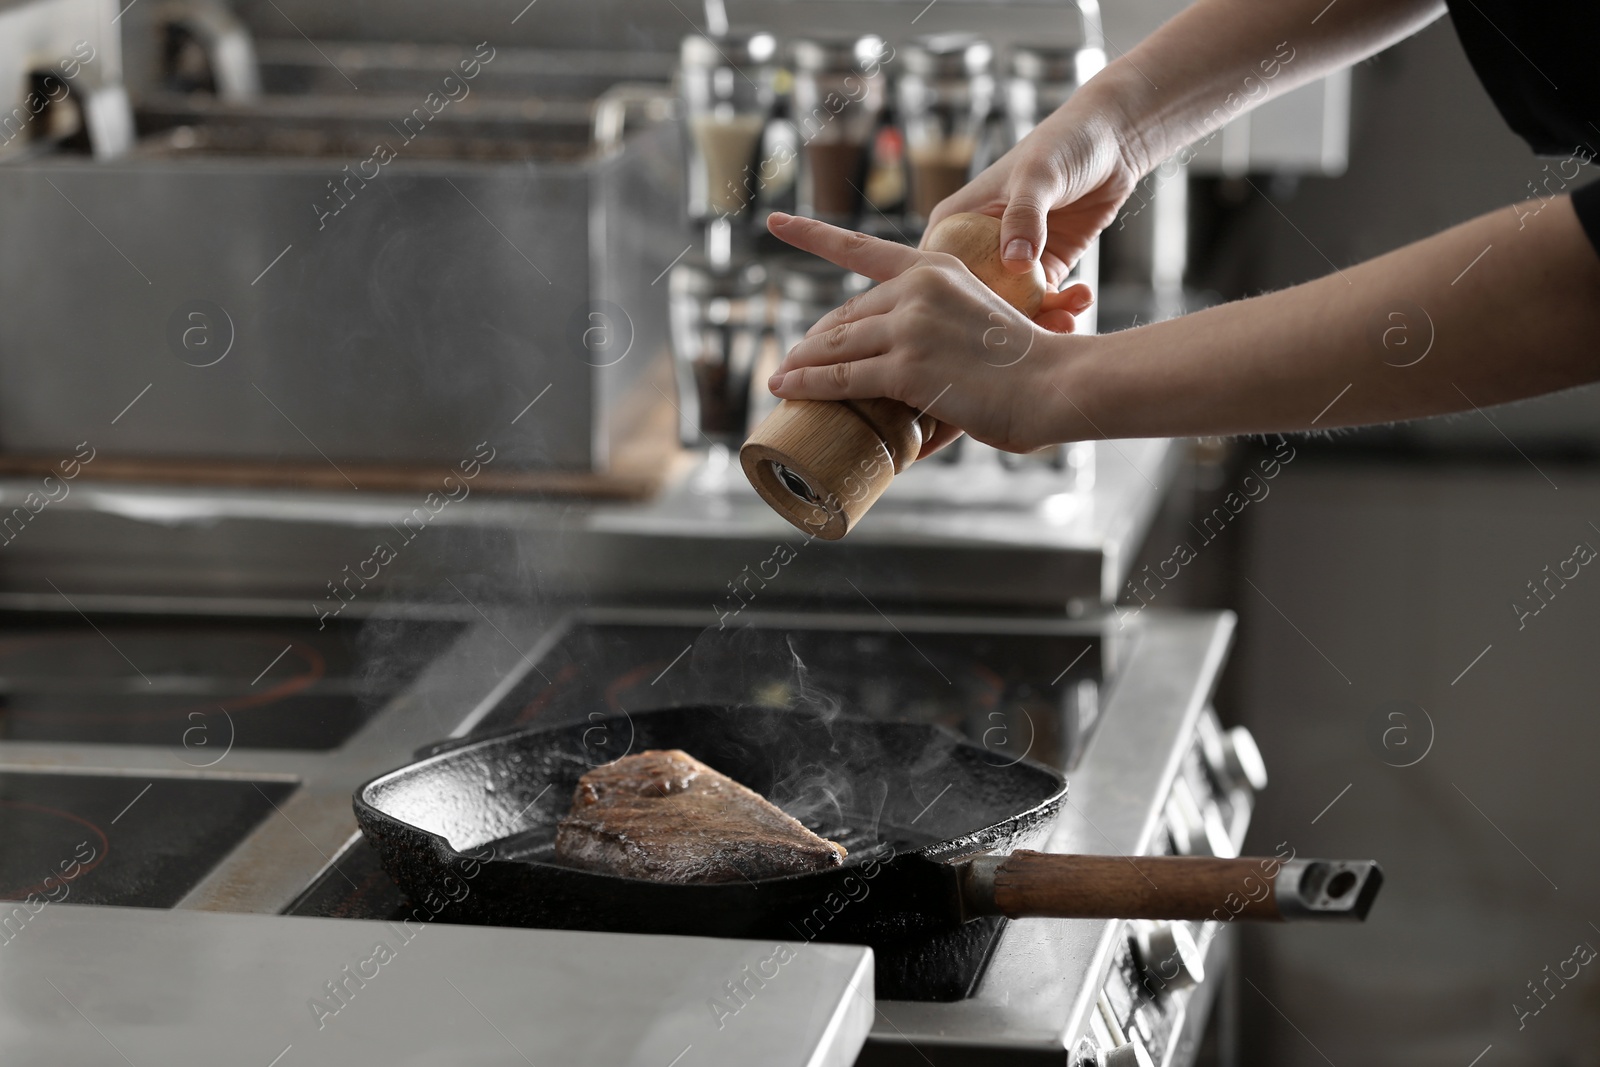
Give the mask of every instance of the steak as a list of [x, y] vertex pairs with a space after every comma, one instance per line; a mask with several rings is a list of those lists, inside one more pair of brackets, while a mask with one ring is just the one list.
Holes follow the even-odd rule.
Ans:
[[625, 757], [587, 772], [578, 782], [569, 814], [559, 823], [555, 854], [557, 860], [571, 866], [634, 878], [682, 884], [734, 882], [818, 871], [840, 866], [847, 850], [815, 834], [755, 792], [679, 750], [652, 750]]

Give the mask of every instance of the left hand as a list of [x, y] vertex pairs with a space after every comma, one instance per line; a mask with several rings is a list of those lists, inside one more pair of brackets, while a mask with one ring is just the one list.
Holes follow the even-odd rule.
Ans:
[[853, 298], [818, 321], [784, 358], [768, 386], [780, 398], [830, 400], [892, 397], [938, 419], [939, 427], [923, 444], [921, 456], [930, 454], [965, 432], [984, 443], [1006, 451], [1026, 453], [1056, 442], [1051, 432], [1055, 402], [1050, 375], [1059, 361], [1060, 334], [1069, 333], [1093, 298], [1082, 284], [1049, 295], [1032, 321], [1001, 299], [954, 256], [920, 251], [813, 220], [774, 213], [769, 222], [770, 231], [781, 240], [883, 283]]

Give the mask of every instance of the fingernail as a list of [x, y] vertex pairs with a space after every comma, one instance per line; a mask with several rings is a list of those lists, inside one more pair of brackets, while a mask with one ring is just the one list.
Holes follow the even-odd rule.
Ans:
[[1033, 258], [1033, 250], [1030, 242], [1021, 238], [1014, 238], [1007, 245], [1004, 251], [1003, 259], [1009, 261], [1031, 262]]
[[771, 376], [768, 381], [768, 385], [769, 391], [776, 392], [781, 386], [786, 375], [782, 372]]
[[777, 211], [774, 211], [769, 214], [769, 222], [775, 224], [782, 224], [791, 220], [792, 216], [786, 213]]

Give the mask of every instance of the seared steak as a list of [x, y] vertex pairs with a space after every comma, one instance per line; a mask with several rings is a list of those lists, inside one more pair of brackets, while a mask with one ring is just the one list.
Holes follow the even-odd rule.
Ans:
[[803, 873], [840, 866], [846, 849], [815, 834], [756, 793], [679, 750], [652, 750], [625, 757], [590, 771], [579, 780], [570, 811], [557, 828], [556, 859], [569, 865], [634, 878], [676, 883], [717, 883]]

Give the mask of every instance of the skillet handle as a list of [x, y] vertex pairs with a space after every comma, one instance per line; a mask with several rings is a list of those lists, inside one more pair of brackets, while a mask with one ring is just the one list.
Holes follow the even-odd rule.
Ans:
[[962, 864], [962, 897], [968, 917], [996, 913], [1013, 918], [1034, 917], [1174, 920], [1364, 920], [1382, 883], [1382, 870], [1375, 861], [1164, 856], [1136, 857], [1049, 854], [1021, 849], [1008, 856], [978, 856]]

